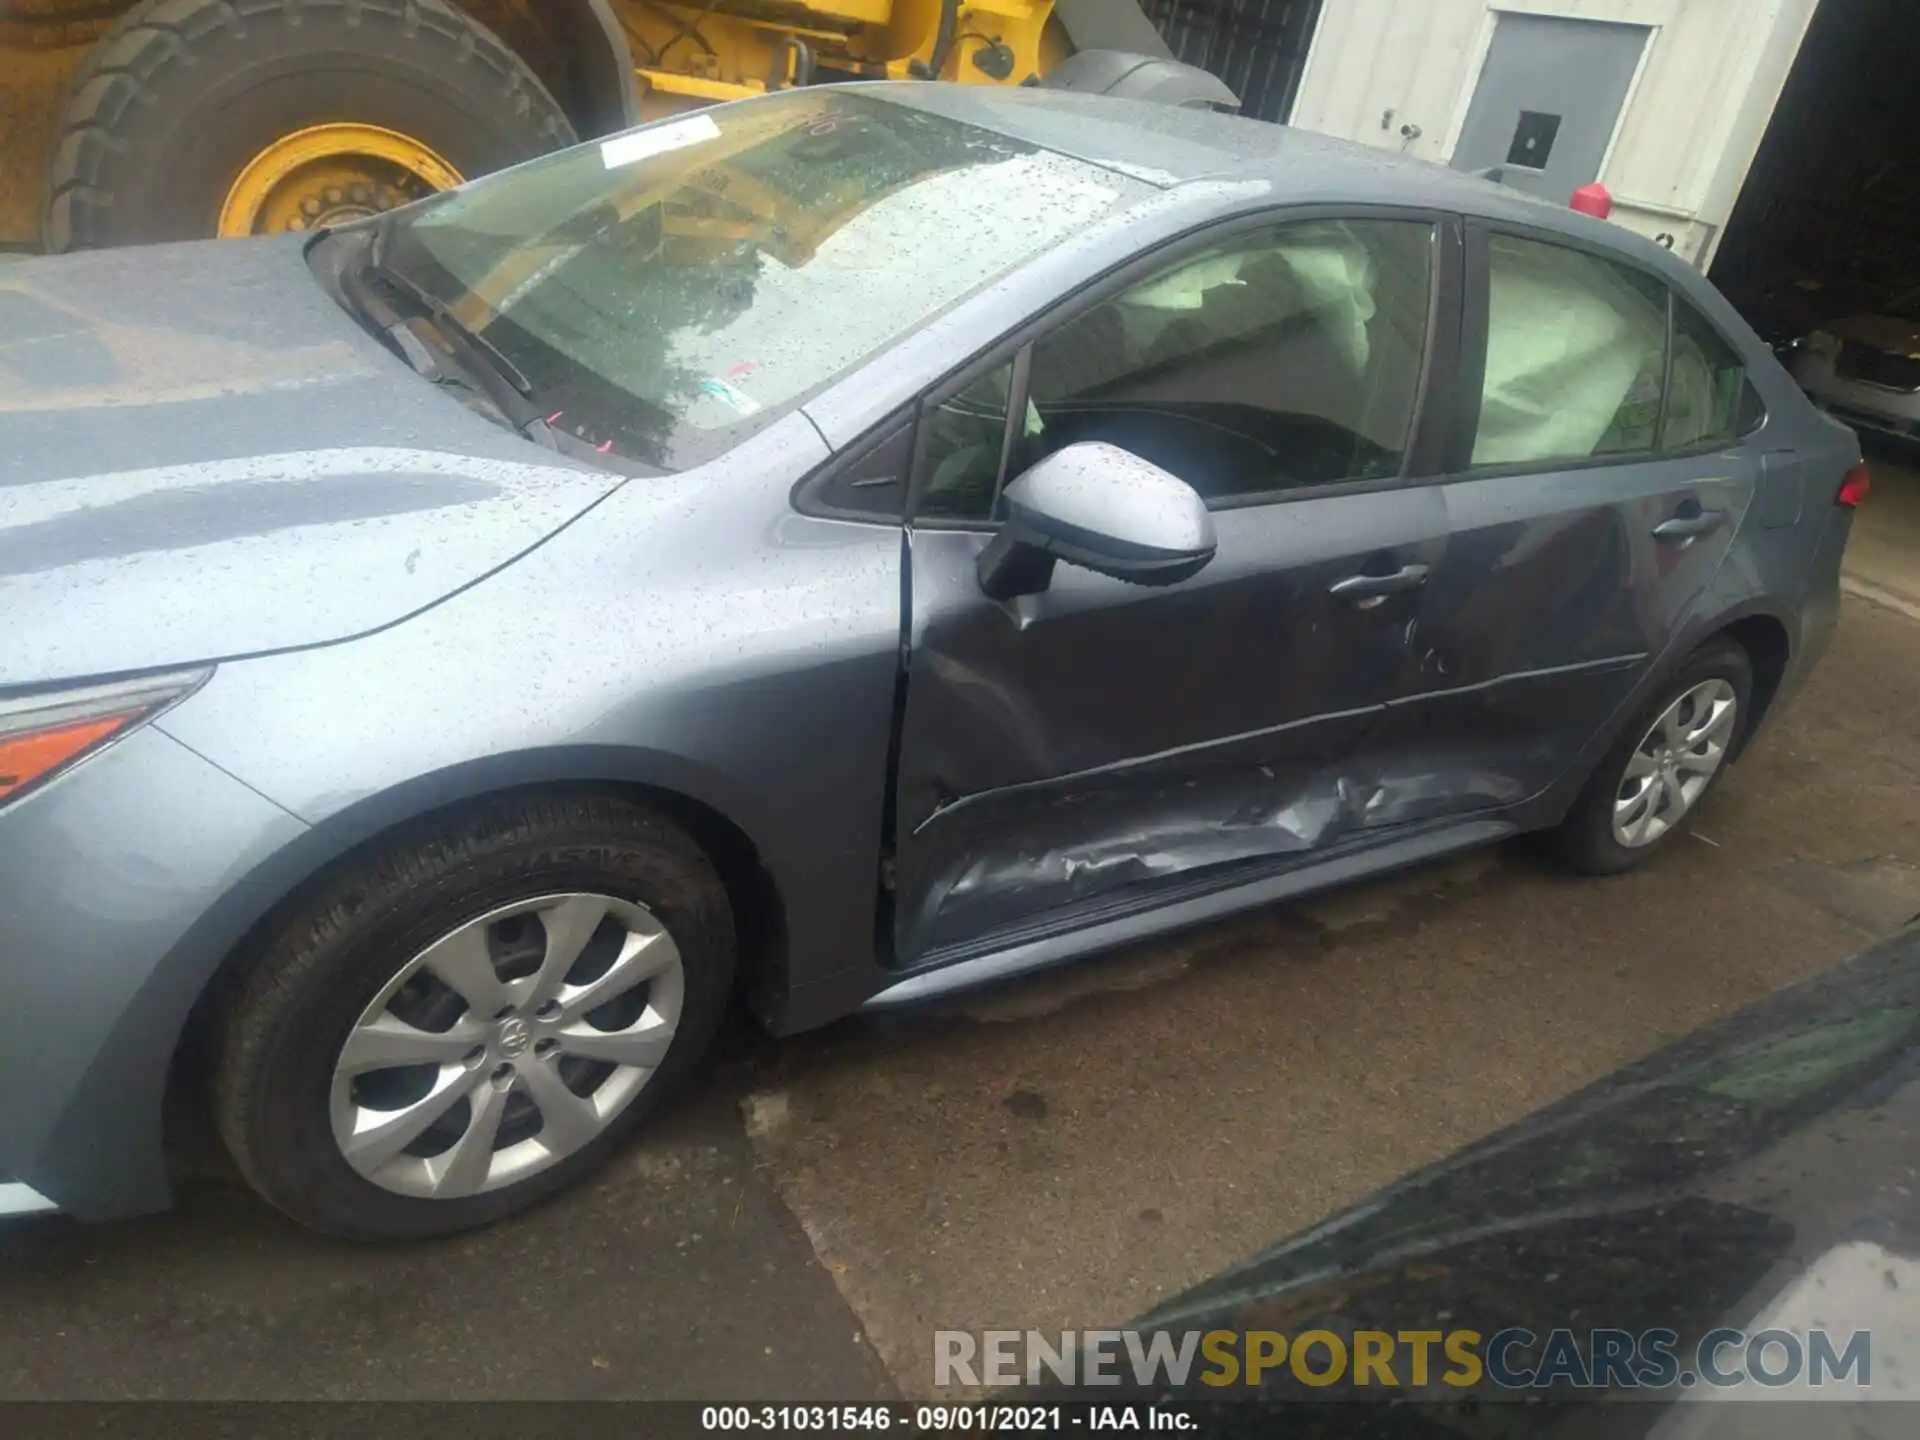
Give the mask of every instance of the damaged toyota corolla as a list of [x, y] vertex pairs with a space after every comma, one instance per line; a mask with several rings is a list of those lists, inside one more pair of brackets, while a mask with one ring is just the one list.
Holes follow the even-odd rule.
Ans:
[[294, 1218], [349, 1237], [416, 1237], [496, 1220], [586, 1175], [696, 1061], [736, 992], [776, 1032], [988, 981], [1522, 831], [1541, 831], [1580, 870], [1621, 871], [1665, 844], [1822, 652], [1836, 620], [1839, 560], [1865, 479], [1852, 433], [1820, 415], [1712, 287], [1651, 243], [1475, 179], [1246, 120], [1052, 92], [899, 84], [789, 92], [656, 123], [331, 232], [23, 261], [0, 281], [0, 1207], [112, 1218], [167, 1203], [163, 1100], [200, 1089], [245, 1179]]

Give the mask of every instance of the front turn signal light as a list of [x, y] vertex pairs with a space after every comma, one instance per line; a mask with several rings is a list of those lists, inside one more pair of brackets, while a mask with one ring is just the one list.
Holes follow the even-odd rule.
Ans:
[[4, 805], [34, 785], [57, 774], [197, 688], [211, 672], [204, 670], [58, 691], [0, 697], [0, 805]]

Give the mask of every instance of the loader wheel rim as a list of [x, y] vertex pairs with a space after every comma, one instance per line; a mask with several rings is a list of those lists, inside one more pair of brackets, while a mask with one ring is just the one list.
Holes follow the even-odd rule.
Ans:
[[259, 151], [241, 171], [227, 194], [219, 216], [218, 235], [232, 237], [310, 230], [377, 214], [463, 182], [461, 174], [427, 145], [397, 132], [373, 125], [342, 122], [312, 126], [279, 138]]

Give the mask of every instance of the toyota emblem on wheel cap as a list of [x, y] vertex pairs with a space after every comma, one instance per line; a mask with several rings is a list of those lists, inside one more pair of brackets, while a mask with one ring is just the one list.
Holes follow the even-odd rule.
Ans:
[[500, 1023], [497, 1035], [497, 1047], [502, 1056], [509, 1059], [516, 1058], [525, 1052], [530, 1044], [531, 1034], [528, 1026], [524, 1020], [517, 1017], [510, 1017]]

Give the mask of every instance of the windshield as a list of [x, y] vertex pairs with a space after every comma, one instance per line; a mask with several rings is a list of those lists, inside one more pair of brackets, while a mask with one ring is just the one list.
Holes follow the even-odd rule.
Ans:
[[1139, 182], [999, 134], [843, 90], [800, 91], [703, 111], [539, 160], [396, 214], [380, 243], [380, 264], [435, 299], [518, 369], [552, 427], [631, 460], [674, 471], [712, 458], [958, 300], [1140, 192]]

